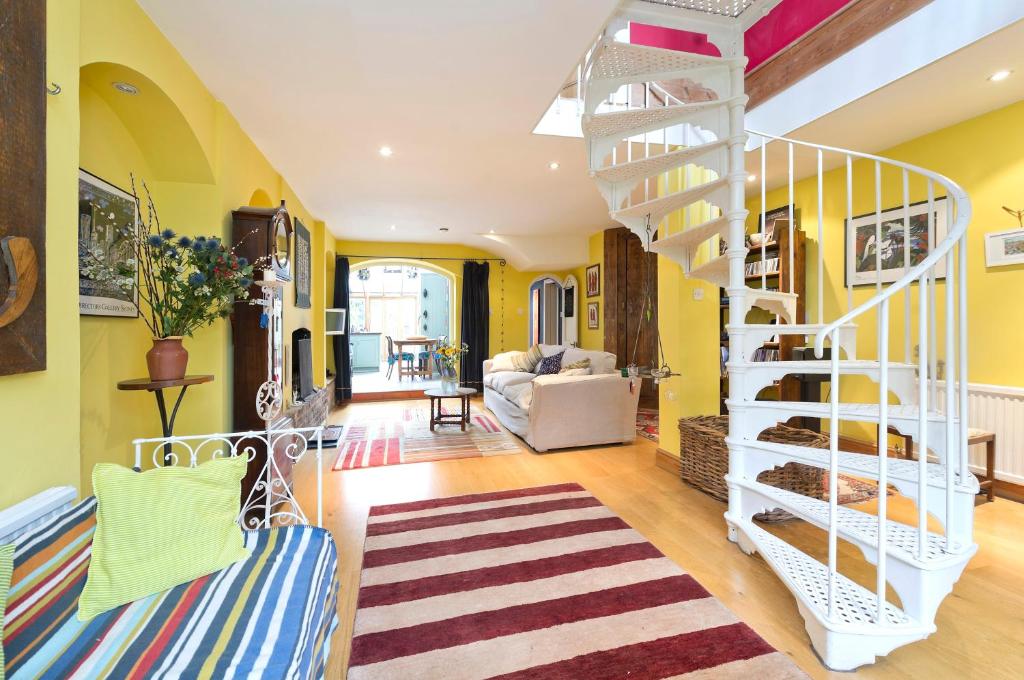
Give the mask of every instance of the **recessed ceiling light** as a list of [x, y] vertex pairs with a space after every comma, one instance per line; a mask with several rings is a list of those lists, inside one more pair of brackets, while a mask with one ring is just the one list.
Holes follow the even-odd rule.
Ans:
[[555, 170], [559, 169], [560, 165], [557, 161], [553, 161], [548, 164], [549, 169], [551, 170]]
[[110, 84], [121, 93], [133, 96], [138, 94], [139, 92], [137, 87], [129, 83], [121, 81], [116, 81]]
[[380, 147], [379, 151], [380, 155], [386, 158], [393, 156], [393, 149], [389, 146], [385, 145]]
[[393, 225], [390, 225], [389, 229], [392, 231], [396, 230], [396, 225], [392, 224]]
[[1008, 70], [999, 70], [991, 75], [987, 80], [994, 82], [999, 82], [1007, 78], [1011, 75], [1012, 71]]
[[747, 180], [748, 182], [752, 182], [756, 181], [757, 177], [755, 174], [752, 174], [748, 175]]
[[495, 233], [494, 229], [490, 229], [489, 232], [490, 234], [494, 234]]

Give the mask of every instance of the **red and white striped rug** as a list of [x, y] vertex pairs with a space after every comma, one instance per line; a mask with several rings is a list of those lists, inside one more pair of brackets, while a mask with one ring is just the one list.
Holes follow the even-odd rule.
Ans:
[[373, 507], [369, 514], [348, 680], [411, 678], [479, 679], [598, 678], [783, 679], [807, 677], [783, 654], [775, 650], [676, 565], [578, 484], [558, 485]]

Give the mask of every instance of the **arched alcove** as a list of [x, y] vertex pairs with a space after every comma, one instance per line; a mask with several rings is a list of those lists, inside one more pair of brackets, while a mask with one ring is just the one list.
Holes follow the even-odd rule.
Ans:
[[248, 201], [247, 205], [251, 207], [268, 208], [273, 208], [275, 205], [267, 192], [262, 189], [256, 189], [252, 194]]
[[141, 73], [124, 65], [106, 62], [95, 62], [83, 66], [80, 71], [80, 81], [83, 87], [89, 88], [99, 96], [119, 118], [134, 140], [146, 160], [152, 181], [209, 184], [215, 183], [211, 165], [195, 133], [178, 107], [157, 84]]

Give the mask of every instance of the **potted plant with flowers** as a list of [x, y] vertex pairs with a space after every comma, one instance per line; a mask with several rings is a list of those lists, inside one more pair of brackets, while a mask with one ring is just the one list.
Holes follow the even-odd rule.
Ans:
[[178, 380], [185, 376], [189, 354], [182, 344], [183, 338], [231, 314], [235, 301], [248, 299], [255, 264], [235, 254], [236, 247], [227, 248], [217, 236], [181, 236], [171, 229], [162, 227], [148, 187], [142, 182], [146, 200], [144, 212], [132, 178], [132, 191], [140, 216], [144, 214], [144, 228], [124, 227], [122, 233], [132, 257], [117, 263], [106, 262], [102, 250], [81, 253], [82, 274], [97, 281], [112, 284], [128, 294], [153, 335], [153, 345], [146, 355], [150, 379], [154, 381]]
[[442, 381], [442, 390], [449, 393], [455, 393], [458, 385], [458, 366], [462, 356], [470, 349], [467, 344], [456, 345], [448, 340], [439, 343], [434, 353], [434, 359], [437, 364]]

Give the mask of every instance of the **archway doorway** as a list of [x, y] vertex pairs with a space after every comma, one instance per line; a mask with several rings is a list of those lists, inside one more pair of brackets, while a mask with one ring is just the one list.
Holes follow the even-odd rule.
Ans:
[[453, 335], [454, 278], [450, 273], [418, 261], [363, 261], [352, 266], [349, 281], [349, 309], [351, 328], [350, 344], [353, 394], [364, 398], [391, 393], [425, 389], [440, 386], [440, 378], [430, 354], [437, 343]]

